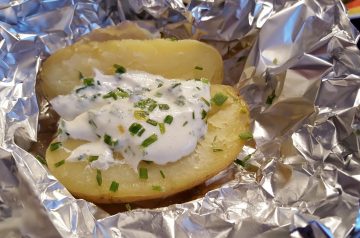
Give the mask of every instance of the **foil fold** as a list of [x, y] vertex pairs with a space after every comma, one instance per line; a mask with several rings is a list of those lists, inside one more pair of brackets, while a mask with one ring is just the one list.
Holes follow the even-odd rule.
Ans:
[[[25, 1], [2, 3], [0, 11], [0, 37], [1, 42], [0, 79], [0, 126], [4, 132], [0, 134], [1, 158], [0, 219], [3, 223], [4, 235], [13, 234], [19, 237], [25, 234], [38, 235], [37, 230], [43, 229], [43, 237], [227, 237], [356, 237], [359, 233], [359, 200], [360, 116], [359, 107], [360, 69], [360, 55], [356, 45], [358, 33], [346, 16], [346, 10], [340, 1], [324, 0], [278, 1], [265, 0], [261, 1], [236, 0], [216, 1], [144, 0], [128, 1], [38, 1]], [[241, 160], [250, 155], [244, 167], [232, 165], [237, 170], [236, 179], [208, 193], [202, 198], [189, 202], [156, 209], [138, 209], [111, 216], [94, 205], [81, 199], [75, 199], [28, 151], [30, 140], [36, 140], [38, 119], [42, 114], [35, 92], [36, 76], [43, 60], [58, 49], [70, 44], [94, 29], [116, 24], [125, 20], [131, 20], [152, 31], [157, 30], [167, 37], [199, 39], [212, 45], [220, 51], [224, 59], [225, 73], [225, 83], [235, 86], [248, 103], [251, 110], [253, 134], [257, 145], [256, 150], [246, 146], [237, 158]], [[35, 222], [24, 214], [24, 209], [40, 219]], [[30, 199], [25, 199], [21, 194], [27, 194]], [[21, 224], [29, 224], [20, 230]]]

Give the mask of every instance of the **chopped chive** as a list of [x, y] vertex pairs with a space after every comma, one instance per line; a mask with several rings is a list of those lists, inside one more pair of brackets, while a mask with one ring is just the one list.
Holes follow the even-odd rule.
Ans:
[[159, 104], [159, 109], [162, 110], [169, 110], [169, 105], [167, 104]]
[[192, 114], [192, 118], [195, 119], [195, 112], [193, 110]]
[[212, 99], [210, 100], [218, 106], [221, 106], [228, 98], [229, 97], [221, 93], [216, 93]]
[[140, 167], [139, 170], [139, 178], [142, 179], [148, 179], [148, 172], [147, 168]]
[[104, 137], [104, 142], [109, 145], [111, 146], [115, 146], [118, 142], [117, 140], [115, 141], [113, 141], [111, 136], [107, 134], [105, 134]]
[[145, 128], [143, 128], [138, 132], [137, 136], [141, 137], [141, 135], [145, 132]]
[[242, 140], [249, 140], [253, 139], [253, 136], [251, 132], [242, 132], [241, 134], [240, 132], [239, 138]]
[[78, 88], [74, 91], [77, 93], [78, 93], [82, 90], [88, 87], [85, 86], [83, 87]]
[[118, 190], [119, 184], [118, 182], [114, 181], [112, 181], [112, 182], [109, 189], [110, 191], [115, 192]]
[[272, 62], [273, 62], [273, 64], [277, 65], [278, 63], [278, 59], [276, 58], [274, 58]]
[[200, 87], [197, 86], [197, 88], [196, 86], [197, 90], [201, 91], [199, 90], [201, 90]]
[[53, 165], [56, 167], [59, 167], [63, 165], [64, 163], [65, 165], [65, 160], [60, 160], [62, 161], [59, 161]]
[[141, 146], [145, 148], [146, 147], [147, 147], [153, 143], [157, 141], [158, 138], [156, 134], [153, 134], [147, 138], [142, 142]]
[[153, 126], [157, 126], [158, 122], [156, 122], [156, 121], [151, 119], [147, 119], [146, 122], [151, 125]]
[[164, 120], [164, 123], [166, 123], [170, 125], [172, 123], [173, 119], [174, 118], [170, 115], [167, 115]]
[[148, 99], [143, 99], [138, 101], [134, 103], [134, 107], [139, 107], [137, 108], [145, 109], [151, 105], [154, 104], [158, 103], [156, 101], [150, 98], [146, 98]]
[[102, 184], [102, 177], [101, 170], [97, 169], [96, 178], [97, 183], [100, 187]]
[[159, 88], [163, 86], [163, 83], [159, 83], [157, 88]]
[[41, 156], [40, 155], [36, 155], [35, 157], [41, 164], [46, 165], [47, 165], [47, 163], [45, 159]]
[[195, 66], [195, 69], [198, 70], [203, 70], [203, 67], [199, 66]]
[[182, 126], [184, 127], [185, 126], [188, 124], [188, 121], [185, 121]]
[[90, 163], [97, 160], [99, 157], [100, 156], [92, 156], [94, 155], [90, 156], [89, 155], [88, 160]]
[[89, 124], [95, 128], [97, 128], [97, 126], [93, 120], [91, 118], [88, 122]]
[[140, 110], [136, 110], [135, 112], [134, 110], [134, 117], [138, 120], [145, 120], [147, 117], [149, 113], [145, 111]]
[[160, 133], [163, 134], [165, 133], [165, 127], [164, 123], [159, 123], [159, 125]]
[[207, 115], [207, 112], [204, 110], [202, 110], [201, 115], [202, 115], [202, 119], [205, 119]]
[[210, 83], [209, 82], [209, 80], [208, 79], [203, 77], [202, 79], [201, 77], [201, 81], [206, 84]]
[[162, 93], [158, 92], [156, 92], [155, 96], [157, 97], [161, 97], [162, 95]]
[[185, 97], [182, 95], [176, 98], [178, 99], [175, 100], [175, 104], [180, 106], [184, 106], [185, 104]]
[[245, 167], [248, 160], [251, 158], [252, 154], [251, 154], [247, 155], [247, 156], [242, 159], [244, 160], [237, 159], [234, 161], [235, 163], [243, 167]]
[[147, 164], [152, 164], [154, 162], [152, 161], [146, 160], [142, 160]]
[[158, 185], [152, 185], [152, 190], [161, 192], [162, 191], [162, 187]]
[[92, 78], [83, 78], [82, 81], [83, 79], [83, 84], [86, 86], [94, 86], [94, 79]]
[[84, 78], [83, 74], [79, 71], [79, 79], [82, 80], [80, 79]]
[[132, 209], [130, 204], [128, 202], [127, 204], [126, 202], [125, 207], [127, 210], [127, 211], [131, 211]]
[[222, 152], [223, 150], [224, 149], [217, 148], [213, 148], [213, 152]]
[[103, 97], [103, 99], [112, 98], [115, 100], [117, 100], [118, 97], [117, 96], [115, 92], [113, 91], [108, 92], [107, 94], [103, 95], [102, 99]]
[[148, 111], [151, 112], [157, 107], [157, 104], [151, 104], [150, 106], [149, 104]]
[[143, 126], [140, 124], [135, 122], [131, 124], [128, 130], [130, 131], [131, 135], [135, 135], [136, 134], [141, 130]]
[[160, 172], [161, 176], [164, 180], [165, 179], [165, 175], [163, 171], [161, 169]]
[[271, 105], [272, 104], [274, 99], [275, 99], [276, 95], [275, 94], [275, 90], [273, 90], [273, 92], [267, 97], [266, 104]]
[[116, 70], [115, 71], [116, 73], [121, 74], [125, 73], [126, 71], [125, 67], [122, 66], [117, 64], [114, 64], [113, 66]]
[[173, 89], [181, 85], [181, 83], [176, 83], [172, 85], [172, 89]]
[[50, 151], [54, 151], [58, 149], [62, 146], [62, 143], [60, 142], [57, 142], [50, 144]]
[[201, 97], [201, 100], [208, 106], [210, 106], [210, 102], [208, 101], [203, 97]]

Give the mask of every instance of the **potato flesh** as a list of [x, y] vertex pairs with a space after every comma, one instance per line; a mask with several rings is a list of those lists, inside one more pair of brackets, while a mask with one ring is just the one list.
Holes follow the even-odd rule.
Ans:
[[[223, 66], [221, 57], [217, 51], [210, 46], [195, 40], [188, 40], [174, 41], [162, 39], [155, 39], [153, 40], [112, 40], [101, 42], [92, 42], [76, 44], [58, 51], [44, 62], [40, 76], [41, 80], [40, 83], [45, 95], [50, 98], [60, 95], [68, 94], [74, 87], [80, 84], [79, 77], [80, 72], [87, 77], [93, 76], [93, 69], [96, 68], [107, 74], [114, 74], [113, 64], [118, 64], [130, 69], [143, 71], [163, 76], [167, 78], [188, 79], [205, 77], [213, 83], [221, 83], [223, 78]], [[197, 69], [197, 66], [201, 66], [202, 70]]]
[[[208, 122], [208, 131], [203, 139], [199, 141], [195, 151], [191, 154], [181, 159], [176, 162], [163, 165], [141, 163], [140, 166], [148, 169], [149, 179], [140, 179], [138, 173], [125, 164], [112, 166], [108, 170], [102, 171], [102, 185], [99, 186], [96, 179], [96, 170], [90, 168], [88, 162], [67, 162], [63, 165], [59, 167], [53, 166], [58, 162], [68, 157], [70, 154], [61, 148], [55, 151], [46, 150], [46, 159], [50, 170], [57, 179], [72, 193], [77, 196], [94, 202], [101, 203], [129, 202], [145, 200], [169, 196], [200, 184], [224, 169], [231, 164], [241, 150], [243, 143], [238, 136], [240, 133], [248, 130], [249, 122], [248, 111], [244, 102], [239, 98], [231, 87], [222, 85], [211, 85], [211, 92], [212, 96], [219, 92], [230, 96], [228, 99], [221, 107], [214, 105], [209, 113]], [[84, 141], [72, 140], [68, 140], [63, 143], [64, 147], [71, 150], [84, 143]], [[115, 193], [109, 190], [112, 181], [119, 182], [119, 189]], [[161, 186], [161, 191], [154, 190], [153, 186]], [[165, 174], [165, 178], [161, 178], [160, 169]], [[212, 149], [222, 149], [223, 151], [215, 151]]]

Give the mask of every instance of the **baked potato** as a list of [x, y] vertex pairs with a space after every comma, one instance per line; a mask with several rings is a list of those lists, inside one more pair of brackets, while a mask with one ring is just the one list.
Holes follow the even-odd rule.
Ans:
[[[208, 130], [203, 139], [199, 140], [195, 151], [189, 155], [177, 161], [164, 165], [142, 162], [139, 167], [147, 168], [149, 178], [145, 179], [139, 178], [139, 174], [126, 164], [116, 164], [105, 170], [92, 169], [87, 161], [73, 162], [62, 162], [70, 155], [71, 151], [86, 142], [72, 139], [68, 139], [62, 142], [63, 147], [53, 151], [49, 146], [46, 152], [46, 159], [49, 169], [56, 178], [74, 195], [97, 203], [114, 203], [139, 201], [166, 197], [191, 188], [202, 183], [224, 169], [232, 163], [240, 151], [244, 143], [239, 137], [240, 132], [248, 131], [249, 125], [249, 113], [245, 102], [240, 98], [232, 87], [218, 84], [222, 82], [223, 74], [223, 66], [221, 57], [215, 49], [203, 43], [192, 40], [173, 41], [164, 39], [154, 40], [130, 40], [95, 42], [81, 42], [67, 48], [60, 50], [46, 60], [42, 67], [40, 81], [44, 94], [50, 98], [60, 95], [68, 94], [74, 87], [80, 85], [79, 72], [88, 77], [92, 76], [94, 67], [107, 74], [113, 74], [113, 64], [120, 64], [129, 69], [140, 70], [170, 78], [182, 79], [207, 78], [211, 84], [211, 96], [218, 94], [226, 95], [227, 99], [222, 105], [213, 104], [207, 116]], [[111, 188], [113, 180], [119, 184], [115, 192]], [[114, 153], [115, 159], [122, 160], [121, 154]], [[196, 70], [199, 66], [203, 70]]]

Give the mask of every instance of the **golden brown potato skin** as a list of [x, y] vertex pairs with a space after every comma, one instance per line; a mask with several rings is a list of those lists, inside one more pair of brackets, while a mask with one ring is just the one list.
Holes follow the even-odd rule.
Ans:
[[[44, 62], [40, 75], [40, 83], [45, 95], [51, 99], [57, 95], [62, 95], [67, 94], [76, 86], [80, 84], [79, 77], [80, 72], [85, 76], [89, 77], [93, 75], [93, 69], [96, 68], [107, 74], [114, 74], [113, 64], [118, 64], [130, 69], [143, 71], [163, 76], [167, 78], [189, 79], [205, 77], [212, 83], [221, 83], [223, 78], [223, 64], [220, 54], [212, 47], [204, 43], [194, 40], [185, 40], [173, 41], [165, 39], [154, 39], [152, 40], [113, 40], [98, 42], [79, 43], [60, 50], [55, 53]], [[202, 70], [195, 69], [196, 65], [202, 67]]]
[[[188, 189], [202, 183], [224, 169], [231, 164], [241, 150], [243, 143], [238, 137], [240, 133], [248, 130], [249, 124], [249, 117], [247, 108], [245, 104], [236, 94], [233, 88], [225, 85], [211, 85], [211, 95], [221, 92], [229, 96], [228, 100], [221, 106], [213, 105], [208, 115], [208, 130], [203, 140], [200, 140], [194, 152], [178, 161], [161, 166], [156, 164], [151, 164], [141, 163], [140, 166], [148, 169], [149, 179], [140, 179], [138, 173], [125, 164], [112, 166], [108, 170], [102, 171], [102, 185], [99, 186], [96, 179], [96, 170], [90, 168], [88, 162], [66, 162], [63, 166], [55, 167], [54, 164], [68, 157], [69, 153], [62, 148], [52, 152], [48, 149], [46, 153], [46, 159], [50, 170], [55, 177], [74, 195], [97, 203], [108, 203], [129, 202], [145, 200], [169, 196]], [[68, 140], [63, 143], [64, 148], [71, 150], [84, 143], [83, 141]], [[116, 181], [120, 184], [118, 191], [112, 193], [109, 189], [112, 181]], [[154, 190], [152, 186], [161, 186], [161, 191]], [[165, 178], [161, 178], [160, 169], [165, 174]], [[222, 151], [215, 150], [222, 149]]]

